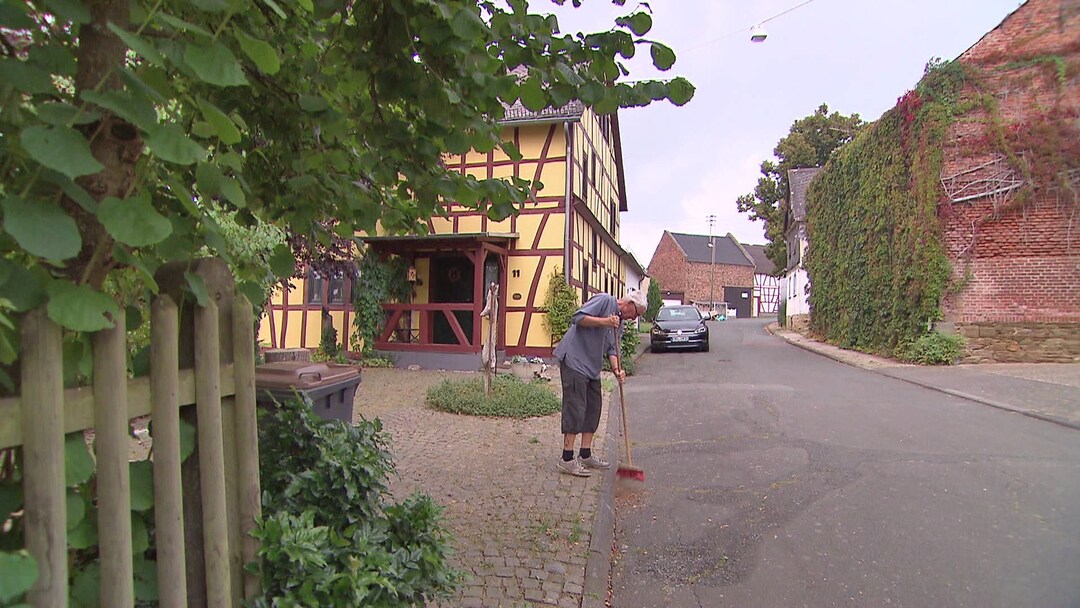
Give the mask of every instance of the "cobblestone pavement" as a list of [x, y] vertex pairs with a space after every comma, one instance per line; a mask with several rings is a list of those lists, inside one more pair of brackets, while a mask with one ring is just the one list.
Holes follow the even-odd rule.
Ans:
[[[454, 565], [468, 575], [460, 594], [439, 607], [513, 608], [531, 606], [578, 608], [582, 603], [593, 521], [604, 476], [596, 474], [586, 479], [559, 474], [555, 468], [561, 444], [559, 414], [523, 420], [462, 416], [435, 411], [423, 405], [426, 389], [446, 377], [463, 377], [463, 373], [366, 368], [357, 396], [355, 415], [380, 419], [392, 438], [391, 449], [399, 476], [391, 480], [391, 491], [399, 498], [416, 491], [431, 495], [444, 509], [445, 522], [455, 538]], [[593, 447], [613, 461], [616, 455], [605, 450], [608, 409], [606, 404]]]

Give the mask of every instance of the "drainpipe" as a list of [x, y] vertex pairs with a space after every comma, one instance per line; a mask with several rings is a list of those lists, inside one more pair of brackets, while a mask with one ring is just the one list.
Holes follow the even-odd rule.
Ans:
[[566, 180], [565, 184], [566, 194], [564, 217], [564, 273], [568, 282], [572, 279], [571, 246], [570, 238], [571, 218], [573, 165], [572, 164], [574, 147], [572, 138], [573, 134], [572, 124], [568, 121], [563, 123], [568, 152], [566, 159]]

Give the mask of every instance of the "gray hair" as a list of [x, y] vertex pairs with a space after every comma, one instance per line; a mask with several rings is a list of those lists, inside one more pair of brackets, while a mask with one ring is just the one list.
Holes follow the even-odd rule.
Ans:
[[632, 302], [642, 314], [648, 307], [648, 304], [646, 294], [641, 290], [635, 290], [627, 293], [623, 299], [626, 301]]

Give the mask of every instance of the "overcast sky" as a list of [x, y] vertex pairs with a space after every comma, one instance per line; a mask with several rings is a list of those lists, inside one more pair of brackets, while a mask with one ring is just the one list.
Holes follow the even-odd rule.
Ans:
[[[735, 198], [752, 191], [760, 174], [760, 165], [796, 120], [811, 114], [822, 103], [844, 114], [858, 113], [865, 121], [875, 120], [919, 81], [928, 60], [935, 57], [953, 60], [1023, 3], [1019, 0], [813, 0], [800, 7], [805, 0], [650, 0], [655, 25], [647, 37], [670, 45], [679, 57], [669, 74], [685, 76], [698, 87], [693, 101], [679, 109], [666, 101], [646, 107], [619, 111], [629, 212], [622, 215], [622, 243], [646, 267], [664, 230], [707, 234], [706, 215], [717, 214], [716, 234], [731, 233], [743, 243], [764, 244], [763, 227], [737, 212]], [[641, 4], [628, 0], [623, 8], [611, 5], [610, 0], [586, 0], [581, 8], [572, 9], [570, 0], [561, 8], [551, 5], [564, 32], [607, 30], [617, 15], [633, 13]], [[665, 76], [650, 66], [648, 49], [642, 47], [630, 65], [631, 81]], [[776, 16], [764, 24], [768, 39], [758, 44], [750, 41], [751, 26]], [[536, 12], [549, 12], [547, 1], [534, 0], [529, 7]]]

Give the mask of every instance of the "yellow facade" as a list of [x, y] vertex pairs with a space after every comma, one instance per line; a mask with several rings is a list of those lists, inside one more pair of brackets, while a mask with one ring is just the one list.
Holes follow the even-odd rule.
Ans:
[[[517, 146], [523, 157], [516, 162], [500, 150], [447, 157], [446, 167], [480, 179], [517, 177], [540, 181], [533, 199], [521, 205], [517, 215], [498, 221], [459, 205], [448, 204], [443, 215], [430, 219], [428, 237], [393, 243], [395, 255], [403, 255], [415, 269], [417, 281], [401, 323], [422, 340], [430, 337], [433, 318], [454, 329], [448, 302], [473, 302], [483, 278], [477, 278], [489, 253], [500, 265], [502, 336], [499, 344], [510, 354], [549, 354], [553, 343], [542, 309], [552, 273], [562, 269], [583, 300], [600, 291], [622, 296], [625, 276], [619, 245], [619, 212], [625, 205], [617, 143], [617, 120], [585, 110], [578, 119], [530, 122], [504, 128], [503, 137]], [[275, 294], [271, 307], [273, 319], [263, 318], [259, 337], [267, 345], [317, 347], [323, 321], [319, 310], [310, 303], [305, 279], [295, 279], [298, 288], [289, 293], [287, 307], [282, 293]], [[473, 339], [486, 325], [464, 313], [457, 323], [470, 340], [469, 346], [479, 350]], [[352, 332], [350, 310], [330, 310], [343, 344]], [[390, 248], [389, 242], [372, 238], [367, 246]], [[471, 275], [477, 289], [460, 284]], [[287, 332], [282, 332], [282, 321], [287, 319]], [[456, 234], [462, 239], [443, 239]]]

